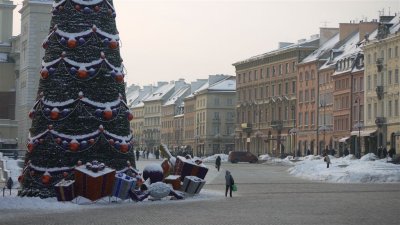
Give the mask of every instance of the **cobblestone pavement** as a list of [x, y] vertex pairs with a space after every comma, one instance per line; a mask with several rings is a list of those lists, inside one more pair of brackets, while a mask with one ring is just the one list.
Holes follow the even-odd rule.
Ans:
[[[12, 212], [8, 211], [0, 212], [0, 225], [16, 224], [20, 225], [29, 224], [49, 224], [59, 225], [63, 224], [108, 225], [143, 224], [231, 224], [319, 224], [361, 224], [365, 225], [388, 224], [399, 224], [398, 215], [400, 211], [400, 184], [334, 184], [311, 182], [290, 176], [287, 171], [288, 167], [271, 165], [249, 164], [234, 164], [224, 163], [220, 172], [216, 171], [213, 165], [209, 165], [210, 170], [207, 176], [208, 183], [204, 188], [219, 193], [214, 199], [197, 200], [169, 201], [154, 203], [134, 203], [108, 207], [92, 208], [59, 212], [30, 211]], [[223, 194], [224, 186], [224, 175], [226, 169], [230, 170], [238, 186], [238, 192], [234, 192], [234, 198], [225, 198]], [[147, 162], [143, 161], [138, 163], [139, 168]]]

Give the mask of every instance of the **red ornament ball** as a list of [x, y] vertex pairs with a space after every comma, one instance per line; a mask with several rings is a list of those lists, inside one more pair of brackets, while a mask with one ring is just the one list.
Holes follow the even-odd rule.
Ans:
[[43, 79], [47, 79], [49, 75], [49, 71], [45, 68], [43, 68], [40, 72], [41, 76]]
[[32, 110], [28, 112], [30, 113], [28, 115], [30, 119], [34, 119], [33, 118], [35, 114], [35, 112], [36, 111]]
[[63, 172], [63, 177], [65, 178], [69, 175], [68, 172]]
[[77, 75], [79, 78], [84, 79], [88, 77], [88, 73], [86, 69], [82, 68], [83, 69], [79, 69]]
[[101, 11], [100, 10], [100, 5], [99, 7], [98, 5], [94, 7], [94, 11], [97, 12]]
[[75, 141], [77, 140], [72, 140], [69, 144], [69, 149], [74, 152], [76, 152], [79, 148], [79, 142]]
[[80, 5], [75, 5], [75, 9], [78, 11], [82, 10], [81, 9]]
[[22, 184], [24, 180], [24, 176], [22, 175], [21, 174], [18, 178], [19, 183], [21, 183]]
[[113, 114], [112, 116], [112, 110], [109, 108], [108, 108], [104, 110], [103, 113], [103, 117], [105, 120], [109, 120], [112, 119]]
[[121, 83], [125, 82], [124, 81], [124, 75], [122, 73], [118, 73], [115, 77], [116, 82]]
[[51, 179], [51, 175], [47, 172], [45, 172], [41, 178], [43, 184], [47, 184], [46, 185], [50, 183]]
[[50, 118], [53, 120], [57, 120], [59, 117], [59, 110], [57, 108], [53, 108], [53, 109], [50, 113]]
[[73, 39], [69, 39], [67, 43], [67, 46], [70, 48], [75, 48], [77, 46], [77, 42], [76, 39], [72, 38]]
[[96, 142], [95, 141], [92, 137], [92, 139], [88, 139], [90, 140], [88, 141], [90, 145], [92, 145]]
[[128, 119], [130, 122], [133, 118], [133, 114], [132, 113], [128, 113]]
[[124, 143], [123, 142], [120, 146], [120, 151], [123, 153], [127, 153], [129, 149], [129, 148], [128, 144]]
[[27, 145], [27, 148], [29, 152], [32, 152], [35, 146], [33, 142], [30, 141]]
[[113, 39], [113, 41], [112, 39], [109, 43], [109, 47], [112, 49], [117, 49], [118, 47], [118, 42], [117, 41]]
[[56, 138], [56, 140], [55, 140], [57, 144], [61, 144], [62, 143], [62, 139], [60, 138]]

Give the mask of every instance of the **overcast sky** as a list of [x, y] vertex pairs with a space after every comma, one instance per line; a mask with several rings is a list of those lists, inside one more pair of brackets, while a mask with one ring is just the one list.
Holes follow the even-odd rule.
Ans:
[[[400, 8], [400, 0], [386, 0], [364, 1], [359, 0], [347, 1], [340, 0], [330, 1], [326, 0], [304, 1], [297, 0], [283, 1], [260, 0], [256, 1], [240, 0], [114, 0], [117, 16], [117, 25], [122, 43], [121, 53], [128, 72], [126, 80], [129, 84], [137, 84], [141, 86], [149, 84], [154, 84], [158, 81], [169, 81], [184, 78], [188, 82], [193, 81], [198, 78], [206, 78], [211, 74], [224, 74], [235, 75], [235, 70], [231, 63], [276, 49], [279, 42], [294, 42], [318, 33], [320, 27], [338, 27], [338, 23], [363, 20], [370, 20], [378, 18], [379, 10], [384, 10], [386, 15], [395, 13], [399, 14]], [[20, 4], [14, 12], [14, 34], [20, 34], [19, 14]], [[16, 4], [23, 0], [14, 0]]]

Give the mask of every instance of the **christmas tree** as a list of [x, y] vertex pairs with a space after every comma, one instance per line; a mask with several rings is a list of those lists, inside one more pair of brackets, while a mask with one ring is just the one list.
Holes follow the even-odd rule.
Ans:
[[129, 125], [132, 116], [126, 104], [124, 77], [125, 73], [119, 49], [119, 38], [115, 19], [116, 15], [112, 0], [55, 0], [53, 4], [52, 15], [49, 34], [42, 44], [45, 51], [39, 76], [39, 84], [37, 101], [28, 116], [33, 120], [27, 147], [25, 166], [19, 180], [22, 185], [21, 196], [38, 196], [43, 198], [55, 196], [54, 185], [64, 178], [73, 180], [73, 171], [75, 166], [96, 160], [118, 171], [124, 170], [130, 166], [135, 167], [134, 155], [132, 147], [133, 141]]

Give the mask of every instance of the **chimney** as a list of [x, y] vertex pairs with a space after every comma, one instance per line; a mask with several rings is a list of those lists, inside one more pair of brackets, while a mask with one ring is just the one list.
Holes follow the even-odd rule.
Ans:
[[12, 1], [6, 0], [0, 0], [0, 42], [7, 43], [9, 43], [12, 36], [13, 16], [13, 11], [16, 7], [16, 5], [14, 5]]
[[384, 23], [388, 23], [396, 16], [389, 16], [391, 15], [387, 16], [382, 16], [384, 15], [380, 16], [379, 21], [379, 22]]
[[329, 40], [337, 34], [339, 33], [339, 28], [329, 28], [323, 27], [321, 28], [320, 29], [320, 37], [319, 46], [322, 46], [325, 42]]
[[359, 41], [363, 40], [364, 39], [366, 34], [368, 33], [369, 34], [371, 33], [378, 28], [379, 23], [376, 21], [372, 21], [374, 22], [361, 22], [359, 25]]
[[349, 35], [358, 30], [359, 26], [359, 24], [353, 23], [340, 23], [339, 26], [339, 32], [340, 38], [339, 36], [339, 41], [341, 41], [348, 37]]

